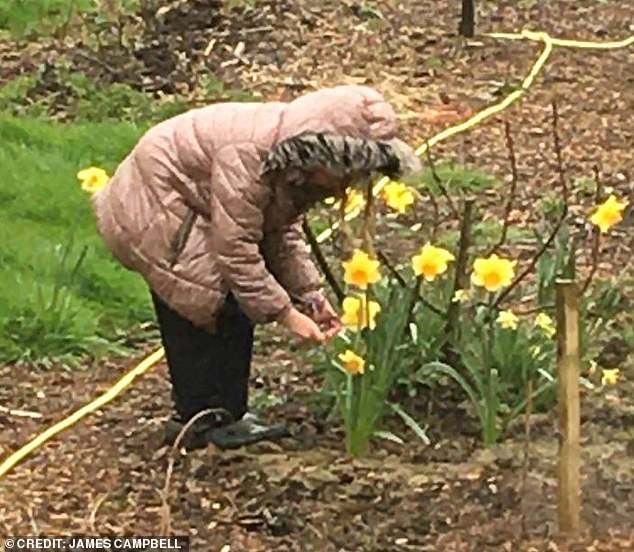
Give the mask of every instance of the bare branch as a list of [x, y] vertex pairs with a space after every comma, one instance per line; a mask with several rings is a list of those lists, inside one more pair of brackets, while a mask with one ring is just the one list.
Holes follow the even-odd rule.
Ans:
[[507, 238], [510, 216], [517, 189], [518, 177], [516, 158], [514, 144], [509, 122], [505, 120], [505, 131], [506, 143], [508, 151], [512, 174], [512, 180], [504, 215], [502, 231], [499, 242], [490, 250], [487, 256], [489, 256], [498, 251], [501, 246], [505, 244]]
[[556, 155], [561, 188], [564, 202], [567, 207], [569, 197], [568, 188], [564, 170], [563, 159], [560, 136], [559, 135], [559, 118], [556, 100], [553, 99], [552, 104], [553, 115], [552, 119], [552, 123], [554, 143], [554, 147]]
[[433, 159], [431, 155], [431, 149], [428, 144], [426, 151], [426, 156], [430, 167], [430, 171], [434, 180], [436, 184], [439, 188], [442, 194], [445, 198], [453, 214], [456, 218], [460, 218], [460, 214], [453, 201], [453, 200], [445, 187], [436, 171], [435, 165]]
[[[589, 287], [597, 271], [599, 261], [600, 243], [600, 229], [594, 226], [593, 231], [592, 254], [591, 269], [580, 291], [580, 295], [583, 296]], [[596, 185], [595, 200], [595, 204], [599, 202], [602, 194], [602, 183], [600, 177], [600, 171], [598, 165], [594, 165], [594, 170]]]
[[[463, 208], [460, 230], [460, 237], [458, 249], [458, 256], [456, 261], [455, 276], [452, 292], [446, 315], [447, 315], [445, 333], [447, 337], [452, 336], [457, 326], [458, 318], [460, 307], [459, 303], [453, 301], [454, 294], [460, 289], [464, 289], [468, 287], [467, 275], [466, 275], [468, 256], [468, 250], [471, 244], [471, 231], [473, 211], [473, 207], [475, 202], [475, 198], [465, 198]], [[452, 358], [456, 356], [450, 345], [448, 340], [445, 345], [445, 353], [451, 364]]]
[[306, 218], [304, 218], [302, 225], [303, 230], [306, 236], [314, 256], [328, 283], [335, 294], [340, 305], [345, 297], [345, 293], [333, 273], [315, 237]]
[[171, 535], [171, 512], [168, 499], [171, 479], [175, 462], [176, 452], [179, 448], [182, 440], [188, 431], [196, 421], [205, 416], [217, 412], [219, 409], [211, 408], [202, 411], [193, 416], [184, 426], [179, 433], [172, 446], [169, 457], [164, 486], [159, 492], [162, 501], [161, 520], [161, 526], [160, 535]]
[[522, 281], [528, 274], [532, 273], [538, 261], [552, 244], [566, 219], [568, 214], [568, 187], [564, 168], [561, 144], [558, 132], [558, 115], [556, 102], [553, 100], [553, 122], [552, 126], [554, 141], [554, 147], [557, 159], [557, 163], [560, 183], [564, 202], [562, 213], [549, 236], [540, 249], [533, 258], [526, 269], [516, 277], [516, 278], [498, 297], [497, 299], [492, 306], [495, 310], [501, 303]]

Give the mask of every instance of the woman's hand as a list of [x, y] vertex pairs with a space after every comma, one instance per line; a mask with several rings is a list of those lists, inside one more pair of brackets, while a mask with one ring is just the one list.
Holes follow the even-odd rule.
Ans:
[[324, 296], [316, 304], [312, 306], [312, 318], [324, 331], [325, 339], [329, 340], [336, 336], [342, 329], [342, 323], [337, 313], [328, 300]]
[[318, 342], [323, 342], [326, 340], [326, 336], [320, 329], [316, 322], [293, 307], [292, 306], [280, 321], [284, 326], [297, 335], [302, 338]]

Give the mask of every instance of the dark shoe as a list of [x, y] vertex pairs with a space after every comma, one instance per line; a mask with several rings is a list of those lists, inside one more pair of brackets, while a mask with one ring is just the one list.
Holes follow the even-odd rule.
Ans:
[[281, 439], [290, 435], [288, 428], [283, 424], [266, 425], [259, 420], [254, 414], [246, 413], [242, 419], [238, 421], [225, 426], [210, 430], [207, 435], [210, 441], [222, 449], [233, 449], [252, 444], [260, 441]]
[[[189, 450], [204, 448], [210, 442], [207, 436], [208, 432], [214, 429], [234, 423], [235, 420], [231, 413], [222, 408], [218, 408], [204, 416], [202, 416], [192, 424], [181, 438], [179, 445]], [[165, 427], [164, 442], [169, 445], [173, 445], [181, 433], [187, 422], [178, 416], [174, 416], [167, 421]]]
[[[202, 418], [191, 427], [181, 441], [182, 446], [188, 449], [204, 448], [207, 444], [211, 443], [222, 449], [233, 449], [252, 444], [265, 440], [276, 440], [290, 435], [287, 427], [283, 424], [277, 424], [269, 426], [262, 423], [253, 414], [247, 413], [241, 420], [218, 424], [211, 416]], [[172, 444], [175, 440], [185, 424], [179, 419], [170, 419], [166, 426], [166, 442]]]

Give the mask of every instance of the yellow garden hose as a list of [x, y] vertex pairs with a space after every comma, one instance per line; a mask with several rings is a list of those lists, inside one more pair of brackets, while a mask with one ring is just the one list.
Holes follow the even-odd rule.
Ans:
[[[427, 149], [450, 137], [468, 130], [490, 117], [504, 110], [520, 98], [530, 87], [548, 59], [554, 47], [589, 49], [616, 49], [628, 47], [634, 44], [634, 36], [621, 41], [600, 43], [552, 38], [545, 32], [535, 32], [526, 30], [519, 34], [505, 33], [493, 33], [486, 35], [492, 38], [535, 41], [544, 43], [543, 50], [522, 83], [521, 88], [513, 92], [501, 101], [477, 113], [465, 121], [442, 131], [420, 146], [416, 151], [417, 155], [425, 153]], [[101, 408], [116, 397], [138, 377], [164, 358], [164, 349], [160, 348], [146, 358], [104, 393], [72, 414], [45, 430], [9, 456], [0, 465], [0, 479], [20, 461], [60, 432], [70, 427], [86, 416]], [[326, 241], [339, 226], [336, 222], [332, 227], [321, 233], [317, 238], [319, 243]], [[383, 177], [375, 186], [374, 193], [378, 194], [389, 180]], [[358, 216], [360, 209], [355, 209], [346, 216], [346, 220], [350, 220]]]
[[[544, 43], [544, 49], [523, 81], [520, 89], [514, 91], [497, 104], [492, 105], [477, 113], [462, 123], [449, 127], [434, 136], [420, 146], [415, 152], [419, 156], [423, 154], [431, 147], [457, 134], [467, 131], [483, 121], [507, 108], [521, 97], [530, 87], [548, 59], [555, 46], [586, 49], [616, 49], [628, 47], [634, 44], [634, 35], [621, 41], [600, 43], [595, 42], [568, 40], [553, 38], [546, 33], [525, 30], [518, 34], [512, 33], [492, 33], [485, 35], [494, 38], [516, 40], [530, 40]], [[331, 237], [340, 224], [336, 222], [317, 236], [317, 242], [322, 243]], [[389, 181], [386, 176], [378, 181], [373, 190], [376, 196]], [[345, 221], [354, 220], [362, 211], [357, 207], [344, 216]]]
[[87, 415], [99, 409], [112, 400], [138, 377], [163, 358], [164, 350], [160, 348], [146, 358], [134, 368], [122, 377], [104, 393], [92, 401], [38, 435], [18, 450], [12, 454], [0, 464], [0, 479], [20, 461], [34, 450], [46, 442], [58, 433], [70, 427]]

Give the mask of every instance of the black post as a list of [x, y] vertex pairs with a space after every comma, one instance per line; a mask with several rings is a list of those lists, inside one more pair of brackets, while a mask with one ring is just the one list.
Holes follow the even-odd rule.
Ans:
[[458, 32], [463, 36], [469, 38], [473, 38], [475, 33], [475, 0], [462, 0], [462, 14]]

